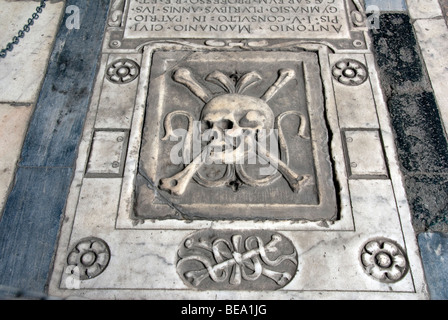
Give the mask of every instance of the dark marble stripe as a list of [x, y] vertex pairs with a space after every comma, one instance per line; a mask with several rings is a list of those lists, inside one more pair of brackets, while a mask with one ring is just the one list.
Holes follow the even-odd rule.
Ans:
[[[448, 199], [448, 186], [446, 176], [448, 172], [448, 143], [429, 78], [419, 53], [419, 49], [409, 15], [395, 13], [393, 14], [381, 14], [380, 19], [380, 28], [372, 31], [373, 47], [379, 68], [381, 81], [392, 121], [401, 168], [405, 178], [405, 185], [410, 205], [413, 212], [413, 222], [417, 232], [423, 232], [427, 230], [448, 232], [448, 219], [439, 218], [448, 215], [448, 208], [436, 205], [437, 199]], [[424, 176], [428, 178], [415, 181], [415, 176]], [[426, 210], [424, 206], [436, 209], [435, 211]], [[421, 192], [422, 189], [433, 192], [425, 193]]]
[[76, 159], [80, 135], [82, 131], [96, 72], [96, 67], [99, 57], [109, 0], [68, 0], [66, 6], [75, 5], [80, 8], [80, 29], [69, 29], [65, 27], [65, 19], [63, 22], [56, 39], [54, 49], [35, 111], [32, 117], [22, 152], [20, 166], [27, 166], [72, 167]]
[[419, 53], [419, 49], [409, 15], [404, 14], [382, 14], [380, 18], [380, 28], [372, 31], [374, 51], [380, 71], [380, 75], [391, 118], [408, 200], [413, 216], [413, 225], [416, 230], [429, 291], [432, 299], [448, 299], [448, 270], [444, 265], [447, 258], [448, 240], [446, 233], [448, 229], [448, 143], [430, 81]]
[[441, 233], [423, 233], [418, 236], [419, 245], [422, 258], [424, 262], [424, 267], [426, 279], [429, 285], [429, 292], [432, 300], [448, 300], [448, 268], [446, 268], [446, 261], [448, 261], [448, 235]]
[[7, 200], [0, 222], [0, 286], [43, 293], [47, 283], [57, 240], [60, 224], [73, 175], [77, 151], [80, 140], [97, 70], [109, 4], [110, 0], [67, 0], [66, 6], [74, 5], [79, 8], [80, 18], [80, 29], [67, 29], [64, 23], [71, 13], [65, 15], [57, 35], [47, 72], [24, 143], [14, 186]]
[[64, 209], [73, 169], [65, 168], [19, 168], [16, 177], [16, 183], [8, 199], [0, 225], [0, 285], [29, 290], [34, 290], [42, 292], [46, 283], [60, 224], [60, 218]]

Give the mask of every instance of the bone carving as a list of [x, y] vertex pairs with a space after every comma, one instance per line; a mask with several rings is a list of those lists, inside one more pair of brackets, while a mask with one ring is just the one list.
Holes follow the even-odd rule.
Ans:
[[271, 283], [271, 287], [277, 289], [283, 287], [292, 280], [298, 264], [297, 252], [291, 242], [285, 237], [279, 234], [272, 234], [269, 242], [256, 235], [246, 235], [238, 234], [228, 235], [224, 234], [220, 237], [215, 239], [208, 239], [202, 231], [185, 240], [182, 247], [178, 252], [179, 259], [177, 265], [178, 272], [185, 282], [199, 289], [223, 288], [229, 285], [231, 289], [244, 289], [250, 283], [261, 285], [267, 281]]
[[[243, 75], [235, 82], [228, 76], [219, 71], [212, 72], [204, 79], [223, 88], [227, 93], [213, 97], [211, 91], [201, 85], [194, 77], [190, 70], [183, 68], [179, 68], [173, 74], [173, 80], [183, 85], [205, 103], [200, 116], [201, 129], [207, 129], [202, 134], [201, 139], [205, 144], [202, 149], [184, 169], [173, 176], [160, 179], [159, 188], [175, 195], [182, 195], [192, 179], [205, 187], [215, 187], [230, 186], [236, 191], [239, 184], [245, 184], [251, 186], [266, 186], [283, 176], [288, 183], [293, 192], [299, 192], [300, 188], [309, 183], [312, 179], [310, 175], [297, 173], [289, 167], [288, 151], [281, 127], [281, 121], [286, 116], [297, 116], [300, 120], [298, 136], [303, 139], [311, 139], [306, 133], [308, 127], [306, 118], [297, 111], [288, 111], [276, 117], [268, 103], [288, 82], [295, 78], [295, 71], [291, 69], [281, 69], [275, 83], [259, 98], [242, 94], [250, 87], [259, 83], [263, 78], [256, 72], [250, 72]], [[166, 115], [164, 123], [166, 134], [163, 140], [167, 140], [171, 136], [175, 136], [171, 123], [173, 116], [184, 116], [188, 119], [189, 123], [183, 156], [190, 155], [192, 148], [191, 144], [193, 132], [192, 126], [193, 116], [186, 111], [175, 111]], [[254, 178], [248, 173], [243, 165], [249, 156], [254, 154], [265, 163], [269, 164], [276, 170], [262, 178]], [[200, 172], [201, 167], [211, 163], [219, 163], [228, 166], [222, 179], [210, 181], [203, 177]], [[260, 139], [272, 138], [273, 129], [278, 129], [278, 137], [276, 141], [279, 146], [280, 151], [278, 156], [267, 150], [263, 145], [258, 143]]]

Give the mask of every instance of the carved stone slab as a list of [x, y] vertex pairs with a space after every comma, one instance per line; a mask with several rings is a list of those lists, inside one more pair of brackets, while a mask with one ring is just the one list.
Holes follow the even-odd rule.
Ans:
[[[323, 99], [316, 53], [307, 52], [278, 54], [266, 52], [236, 53], [210, 53], [166, 52], [154, 54], [154, 66], [151, 71], [150, 90], [139, 170], [141, 183], [136, 194], [135, 218], [226, 219], [305, 219], [310, 220], [337, 219], [336, 196], [328, 147], [328, 135], [324, 117]], [[259, 135], [238, 148], [244, 148], [246, 152], [253, 146], [252, 159], [250, 154], [240, 159], [218, 161], [199, 159], [199, 166], [194, 163], [210, 144], [204, 134], [204, 126], [218, 134], [213, 138], [232, 139], [229, 132], [242, 130], [246, 133], [255, 135], [260, 128], [271, 134], [263, 140]], [[173, 126], [179, 130], [185, 129], [184, 138], [175, 134]], [[262, 158], [260, 148], [269, 149], [269, 155]], [[192, 124], [196, 121], [199, 126], [196, 131]], [[171, 211], [172, 206], [176, 208], [175, 216]], [[190, 170], [195, 170], [190, 174], [185, 174]], [[255, 118], [249, 120], [252, 113]]]
[[[75, 173], [67, 203], [49, 289], [51, 296], [117, 299], [234, 299], [236, 295], [240, 299], [423, 299], [428, 297], [423, 271], [400, 171], [387, 107], [384, 101], [373, 55], [369, 49], [361, 1], [230, 0], [222, 1], [114, 0], [111, 7], [99, 69], [79, 150]], [[290, 38], [277, 37], [276, 27], [299, 26], [297, 17], [308, 19], [305, 31], [286, 32]], [[224, 28], [213, 31], [214, 24]]]
[[290, 0], [246, 0], [242, 1], [230, 0], [221, 1], [209, 0], [143, 0], [130, 2], [126, 24], [125, 38], [213, 38], [217, 39], [238, 38], [342, 38], [349, 36], [349, 22], [344, 1], [324, 0], [312, 1]]
[[256, 48], [267, 43], [287, 42], [291, 39], [319, 40], [336, 46], [341, 49], [357, 49], [366, 48], [367, 43], [365, 37], [366, 23], [371, 23], [364, 13], [361, 0], [176, 0], [138, 0], [134, 1], [114, 0], [111, 5], [111, 14], [108, 21], [109, 29], [106, 36], [105, 49], [132, 49], [148, 42], [148, 39], [188, 39], [192, 41], [203, 42], [213, 46], [224, 47], [228, 45], [239, 46], [249, 43]]

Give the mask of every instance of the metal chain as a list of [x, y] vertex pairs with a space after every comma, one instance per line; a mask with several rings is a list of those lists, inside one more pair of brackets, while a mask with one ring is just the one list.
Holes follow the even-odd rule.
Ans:
[[8, 43], [4, 49], [0, 50], [0, 58], [4, 58], [7, 56], [7, 52], [11, 52], [13, 50], [14, 46], [18, 44], [20, 40], [20, 38], [24, 38], [25, 34], [25, 33], [30, 31], [30, 26], [34, 25], [34, 20], [36, 20], [39, 18], [39, 14], [44, 10], [42, 9], [46, 7], [46, 3], [44, 3], [48, 0], [41, 0], [40, 4], [36, 9], [31, 18], [29, 18], [27, 22], [22, 29], [18, 31], [17, 36], [13, 37], [11, 42]]

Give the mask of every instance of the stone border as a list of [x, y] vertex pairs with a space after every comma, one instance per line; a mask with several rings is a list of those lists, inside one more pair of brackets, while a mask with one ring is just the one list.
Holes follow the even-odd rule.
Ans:
[[[326, 91], [327, 120], [332, 123], [332, 147], [338, 154], [334, 160], [341, 184], [346, 193], [342, 193], [342, 219], [332, 224], [321, 222], [310, 222], [293, 224], [283, 223], [244, 222], [223, 223], [215, 221], [196, 222], [150, 221], [133, 222], [129, 217], [132, 207], [133, 177], [136, 173], [145, 108], [152, 52], [157, 49], [169, 50], [196, 50], [198, 45], [183, 41], [164, 43], [154, 41], [147, 44], [140, 60], [138, 52], [128, 53], [140, 62], [141, 77], [137, 87], [133, 89], [137, 94], [133, 108], [132, 124], [126, 123], [130, 128], [130, 138], [124, 178], [106, 179], [84, 178], [89, 149], [95, 129], [95, 123], [106, 123], [100, 115], [102, 106], [101, 88], [104, 84], [105, 66], [109, 65], [109, 61], [119, 58], [122, 54], [104, 52], [85, 128], [83, 141], [80, 146], [76, 172], [68, 201], [50, 288], [50, 294], [61, 296], [80, 295], [85, 297], [162, 299], [168, 293], [172, 299], [206, 299], [211, 291], [218, 300], [227, 297], [229, 292], [220, 290], [208, 291], [191, 290], [179, 277], [174, 269], [177, 260], [176, 253], [180, 244], [189, 234], [208, 228], [226, 234], [240, 230], [251, 230], [262, 229], [279, 231], [292, 242], [297, 249], [300, 263], [297, 274], [287, 286], [272, 293], [244, 291], [237, 295], [239, 299], [315, 297], [316, 292], [325, 293], [325, 297], [339, 298], [352, 296], [382, 299], [397, 298], [423, 299], [427, 297], [415, 236], [410, 221], [410, 213], [408, 208], [396, 157], [394, 141], [390, 128], [390, 120], [382, 94], [373, 56], [369, 52], [345, 53], [332, 53], [323, 46], [307, 45], [303, 43], [290, 44], [318, 51], [324, 85]], [[344, 159], [341, 136], [338, 127], [360, 130], [379, 130], [388, 166], [388, 179], [357, 177], [348, 180]], [[365, 241], [385, 238], [402, 248], [411, 267], [409, 272], [403, 272], [398, 278], [391, 270], [393, 283], [380, 281], [368, 275], [360, 258]], [[81, 239], [93, 236], [103, 239], [114, 254], [106, 270], [98, 277], [86, 280], [78, 279], [66, 271], [67, 250]], [[365, 64], [370, 80], [360, 83], [357, 91], [333, 78], [331, 68], [340, 61], [350, 58]], [[362, 96], [365, 101], [361, 109], [351, 104], [345, 105], [343, 97], [351, 94]], [[374, 115], [366, 121], [356, 116], [356, 111]], [[345, 275], [350, 274], [350, 282], [340, 276], [341, 269]], [[237, 251], [234, 256], [236, 260], [227, 262], [233, 265], [240, 259]], [[381, 262], [377, 268], [389, 268], [389, 263]], [[125, 123], [118, 121], [110, 124], [121, 127]], [[369, 158], [364, 156], [359, 159], [368, 162]], [[400, 262], [399, 267], [406, 269]], [[396, 292], [390, 292], [392, 286]]]
[[[31, 279], [31, 277], [34, 276], [34, 271], [33, 269], [33, 275], [31, 275], [33, 276], [29, 275], [29, 273], [27, 277], [26, 272], [23, 274], [23, 279], [26, 281], [30, 279]], [[97, 25], [98, 21], [97, 19], [95, 24], [92, 25]], [[324, 293], [323, 297], [327, 296]], [[352, 296], [350, 295], [346, 296], [348, 297]], [[15, 224], [13, 227], [16, 228]], [[23, 264], [23, 261], [20, 262]], [[39, 196], [41, 196], [40, 193]], [[60, 191], [59, 189], [58, 191]]]
[[[61, 220], [74, 170], [74, 163], [94, 80], [109, 4], [108, 0], [86, 2], [82, 0], [68, 0], [65, 6], [76, 5], [81, 9], [81, 28], [69, 30], [62, 24], [58, 32], [44, 82], [33, 114], [31, 118], [13, 188], [6, 202], [0, 225], [0, 283], [7, 286], [44, 293], [53, 257]], [[78, 60], [81, 55], [83, 60]]]

